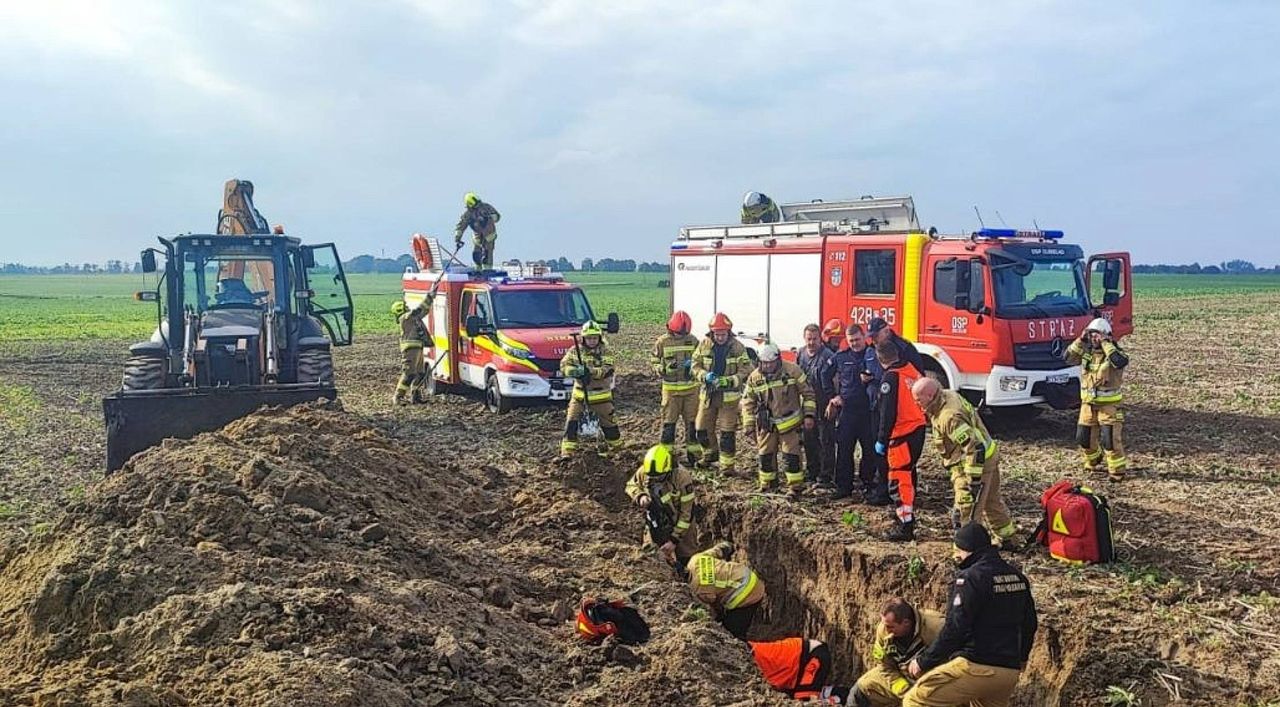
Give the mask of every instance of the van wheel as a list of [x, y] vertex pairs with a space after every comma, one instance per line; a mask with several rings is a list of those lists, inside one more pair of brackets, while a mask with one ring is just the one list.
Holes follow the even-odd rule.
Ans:
[[507, 397], [502, 395], [499, 386], [496, 375], [491, 373], [487, 376], [485, 391], [485, 401], [486, 407], [490, 412], [497, 413], [505, 413], [510, 411], [512, 407], [511, 400]]

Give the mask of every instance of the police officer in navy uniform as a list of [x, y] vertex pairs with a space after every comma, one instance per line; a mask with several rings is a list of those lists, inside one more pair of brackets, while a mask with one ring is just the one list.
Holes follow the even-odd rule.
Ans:
[[903, 707], [941, 707], [964, 704], [978, 704], [1000, 707], [1007, 705], [1030, 654], [1038, 624], [1035, 605], [1026, 576], [1003, 559], [992, 544], [988, 530], [977, 522], [969, 522], [956, 533], [954, 544], [954, 558], [959, 562], [959, 571], [952, 586], [947, 616], [941, 633], [935, 641], [908, 665], [908, 672], [918, 680], [903, 697]]
[[849, 497], [853, 489], [854, 448], [860, 445], [862, 454], [858, 474], [864, 501], [874, 505], [884, 505], [890, 502], [881, 459], [874, 449], [875, 442], [871, 393], [868, 387], [875, 384], [875, 379], [868, 369], [864, 334], [860, 324], [852, 323], [844, 329], [849, 346], [835, 354], [829, 366], [824, 386], [834, 392], [827, 409], [827, 416], [836, 420], [836, 452], [835, 475], [837, 499]]

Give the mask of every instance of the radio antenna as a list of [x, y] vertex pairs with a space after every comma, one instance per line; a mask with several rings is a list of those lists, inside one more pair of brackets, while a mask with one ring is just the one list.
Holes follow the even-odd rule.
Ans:
[[997, 217], [1000, 221], [1004, 227], [1008, 228], [1007, 224], [998, 210], [996, 210], [995, 213]]
[[975, 204], [973, 208], [980, 224], [980, 228], [985, 229], [985, 224], [978, 208]]

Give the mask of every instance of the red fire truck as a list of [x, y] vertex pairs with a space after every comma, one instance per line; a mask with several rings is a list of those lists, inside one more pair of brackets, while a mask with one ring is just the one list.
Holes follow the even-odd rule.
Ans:
[[944, 385], [992, 408], [1046, 403], [1058, 408], [1078, 405], [1079, 370], [1062, 362], [1062, 352], [1095, 315], [1110, 319], [1116, 339], [1133, 331], [1129, 253], [1104, 253], [1085, 258], [1081, 247], [1064, 242], [1062, 231], [985, 229], [962, 237], [921, 231], [911, 197], [865, 198], [849, 201], [782, 204], [782, 221], [773, 224], [685, 227], [671, 247], [672, 308], [685, 310], [700, 324], [720, 310], [732, 317], [740, 339], [751, 348], [769, 337], [784, 350], [802, 345], [803, 326], [833, 318], [864, 323], [881, 316], [902, 336], [915, 342], [928, 368]]
[[[512, 276], [504, 271], [477, 272], [461, 265], [448, 265], [436, 239], [414, 237], [414, 255], [419, 270], [403, 273], [402, 283], [406, 305], [417, 306], [434, 290], [435, 294], [428, 322], [435, 344], [426, 352], [427, 367], [434, 367], [428, 386], [432, 394], [446, 385], [483, 389], [487, 407], [493, 412], [507, 412], [517, 401], [566, 400], [574, 382], [559, 375], [559, 360], [571, 348], [583, 322], [596, 318], [582, 289], [564, 281], [562, 275], [548, 272], [528, 277]], [[607, 316], [606, 332], [617, 333], [619, 325], [616, 313]]]

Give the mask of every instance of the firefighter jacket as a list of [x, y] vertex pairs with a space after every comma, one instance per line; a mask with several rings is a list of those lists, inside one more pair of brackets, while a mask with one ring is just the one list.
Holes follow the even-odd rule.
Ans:
[[760, 431], [762, 426], [756, 423], [757, 414], [763, 417], [767, 410], [770, 426], [765, 432], [775, 431], [784, 434], [798, 429], [805, 417], [813, 417], [817, 414], [813, 391], [804, 372], [795, 364], [780, 360], [778, 369], [773, 374], [766, 374], [760, 369], [756, 369], [747, 377], [744, 393], [740, 403], [743, 427], [749, 429], [753, 426]]
[[977, 664], [1021, 670], [1029, 655], [1038, 625], [1035, 605], [1026, 576], [1006, 562], [993, 546], [973, 553], [963, 561], [951, 589], [949, 607], [941, 634], [917, 659], [920, 669], [927, 671], [955, 657], [963, 657]]
[[[563, 376], [573, 378], [575, 382], [572, 394], [574, 399], [583, 400], [590, 404], [612, 401], [612, 392], [614, 381], [615, 361], [607, 343], [602, 336], [600, 342], [595, 348], [588, 348], [579, 340], [560, 360], [560, 371]], [[585, 369], [579, 372], [578, 368]]]
[[400, 330], [400, 350], [428, 347], [432, 344], [430, 335], [425, 323], [426, 308], [416, 307], [406, 311], [397, 318]]
[[[694, 352], [692, 367], [693, 378], [702, 386], [702, 394], [705, 398], [709, 393], [723, 392], [723, 403], [737, 403], [740, 397], [741, 389], [747, 376], [751, 372], [752, 364], [744, 346], [737, 339], [732, 337], [722, 346], [715, 345], [712, 338], [709, 334], [701, 340]], [[703, 383], [705, 373], [715, 373], [719, 380], [714, 386]]]
[[742, 207], [740, 215], [740, 220], [742, 224], [774, 223], [781, 221], [781, 213], [779, 208], [773, 200], [766, 197], [766, 202], [755, 207]]
[[492, 205], [479, 200], [475, 205], [466, 209], [460, 218], [455, 230], [455, 237], [460, 238], [465, 230], [469, 227], [479, 237], [485, 237], [492, 236], [496, 231], [496, 223], [501, 219], [500, 214]]
[[925, 424], [924, 413], [915, 402], [910, 391], [912, 386], [921, 376], [921, 372], [908, 362], [900, 360], [885, 370], [879, 391], [879, 420], [877, 441], [886, 444], [891, 440], [904, 438]]
[[996, 453], [997, 444], [985, 427], [979, 415], [972, 405], [958, 393], [948, 390], [941, 390], [931, 403], [927, 411], [933, 430], [934, 445], [942, 458], [944, 467], [950, 470], [960, 466], [974, 482], [982, 478], [984, 463]]
[[[674, 520], [674, 526], [671, 532], [673, 542], [677, 544], [691, 526], [694, 504], [696, 496], [693, 477], [685, 468], [679, 467], [668, 473], [654, 479], [657, 489], [651, 489], [651, 481], [646, 467], [642, 465], [626, 484], [625, 492], [634, 502], [642, 495], [650, 495], [650, 503], [661, 503], [667, 510], [669, 517]], [[652, 493], [657, 490], [657, 497]]]
[[706, 551], [694, 555], [687, 564], [689, 586], [696, 598], [707, 605], [726, 611], [757, 604], [766, 597], [766, 589], [764, 583], [751, 568], [744, 564], [723, 558], [723, 550], [719, 545]]
[[905, 693], [910, 684], [905, 672], [909, 662], [936, 640], [943, 628], [944, 618], [941, 614], [929, 610], [915, 609], [916, 618], [913, 635], [897, 639], [889, 633], [882, 622], [877, 624], [871, 655], [872, 660], [869, 665], [880, 665], [890, 676], [890, 686], [893, 692], [898, 695]]
[[871, 408], [871, 399], [867, 388], [877, 383], [864, 384], [861, 379], [861, 374], [866, 368], [864, 353], [846, 349], [834, 355], [831, 363], [825, 375], [827, 379], [823, 385], [833, 392], [832, 397], [840, 397], [842, 414], [851, 415], [869, 415]]
[[1112, 341], [1104, 340], [1100, 348], [1094, 348], [1082, 337], [1074, 341], [1065, 352], [1064, 357], [1068, 364], [1081, 366], [1080, 384], [1082, 402], [1095, 405], [1116, 404], [1122, 402], [1122, 388], [1123, 370], [1129, 363], [1129, 359], [1120, 347]]
[[694, 353], [698, 346], [698, 339], [690, 334], [678, 335], [668, 332], [656, 340], [650, 358], [653, 371], [662, 379], [662, 391], [675, 394], [688, 394], [700, 387], [700, 382], [693, 377], [692, 366]]
[[825, 345], [820, 345], [817, 353], [810, 354], [806, 348], [801, 348], [798, 353], [796, 363], [806, 374], [809, 385], [813, 390], [816, 403], [819, 410], [825, 409], [827, 402], [833, 397], [834, 391], [829, 379], [835, 353]]

